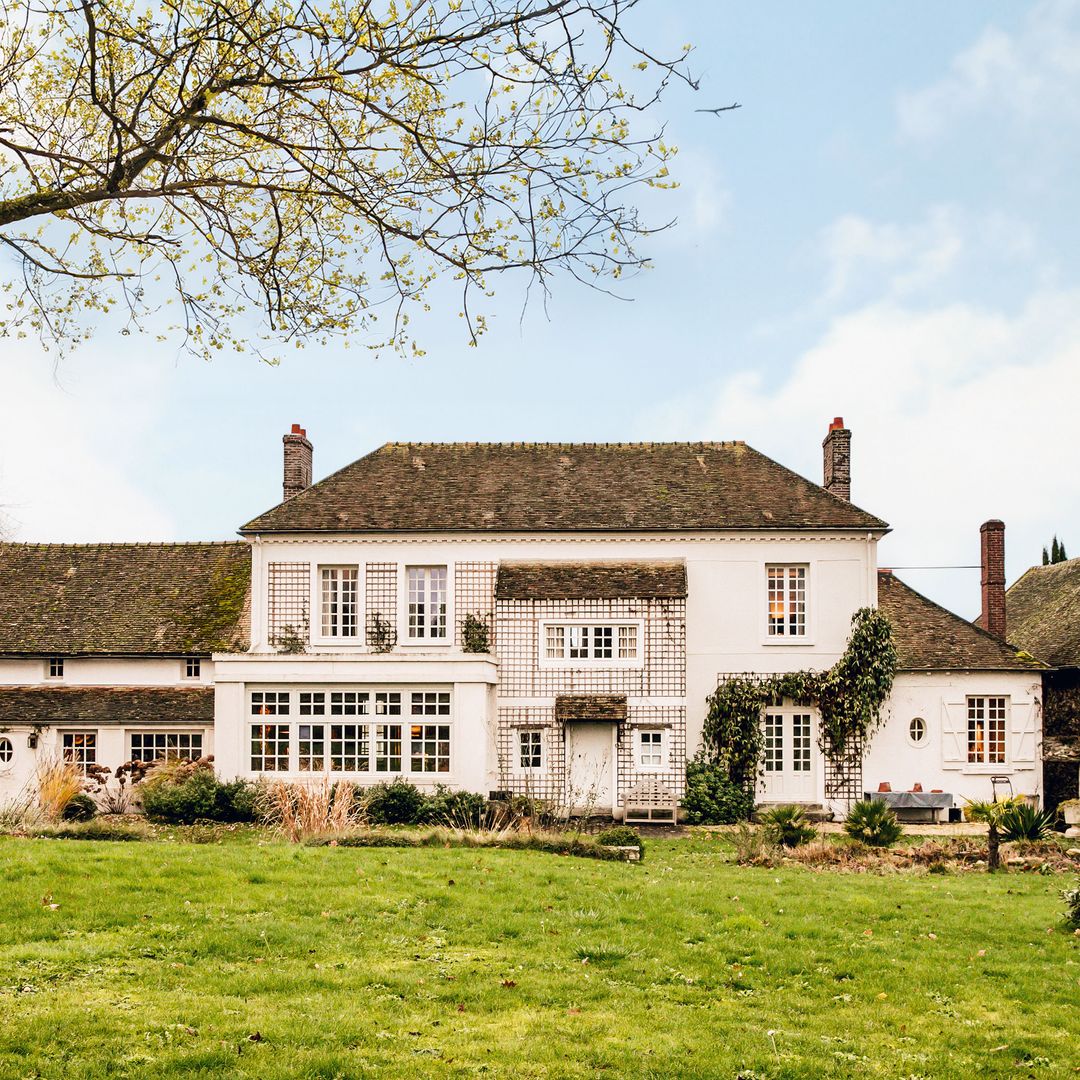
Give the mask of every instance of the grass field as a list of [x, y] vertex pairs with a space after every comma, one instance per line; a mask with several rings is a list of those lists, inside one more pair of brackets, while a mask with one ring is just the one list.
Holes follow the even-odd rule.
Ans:
[[313, 848], [231, 841], [223, 844], [109, 843], [0, 838], [0, 1076], [7, 1077], [526, 1077], [1058, 1077], [1080, 1070], [1080, 942], [1061, 923], [1063, 877], [1033, 874], [857, 875], [737, 867], [719, 840], [651, 840], [644, 865], [605, 863], [530, 852]]

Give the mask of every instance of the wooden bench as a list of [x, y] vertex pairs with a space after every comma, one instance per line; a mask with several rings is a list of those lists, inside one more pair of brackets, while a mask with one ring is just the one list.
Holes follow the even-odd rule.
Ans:
[[624, 822], [628, 824], [668, 823], [675, 824], [677, 816], [677, 800], [673, 793], [657, 781], [644, 781], [631, 788], [624, 797]]

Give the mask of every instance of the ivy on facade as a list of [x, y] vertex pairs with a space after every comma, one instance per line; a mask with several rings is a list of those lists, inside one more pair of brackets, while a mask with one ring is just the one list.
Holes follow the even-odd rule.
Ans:
[[772, 702], [788, 699], [817, 708], [819, 715], [818, 740], [823, 754], [839, 758], [853, 742], [866, 740], [882, 723], [882, 708], [892, 689], [897, 660], [889, 619], [875, 608], [861, 608], [852, 616], [852, 631], [843, 655], [830, 669], [820, 672], [806, 670], [772, 675], [751, 674], [726, 677], [710, 697], [703, 732], [703, 757], [724, 769], [733, 782], [751, 790], [760, 772], [763, 747], [762, 712]]

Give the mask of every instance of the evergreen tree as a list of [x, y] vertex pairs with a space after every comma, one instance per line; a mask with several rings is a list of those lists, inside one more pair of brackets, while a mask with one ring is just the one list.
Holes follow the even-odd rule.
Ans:
[[1050, 558], [1046, 547], [1042, 547], [1042, 565], [1045, 566], [1050, 564]]
[[1056, 565], [1060, 560], [1060, 552], [1058, 539], [1057, 539], [1056, 535], [1052, 538], [1051, 551], [1051, 563]]

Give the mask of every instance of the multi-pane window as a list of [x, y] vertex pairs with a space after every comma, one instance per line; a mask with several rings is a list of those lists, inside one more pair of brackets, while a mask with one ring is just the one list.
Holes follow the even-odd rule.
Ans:
[[201, 658], [196, 656], [192, 656], [184, 658], [184, 677], [188, 679], [199, 679], [201, 676]]
[[786, 566], [776, 565], [767, 567], [768, 601], [768, 636], [773, 637], [805, 637], [807, 633], [807, 568], [803, 566]]
[[5, 764], [9, 762], [13, 759], [14, 753], [13, 745], [10, 739], [5, 737], [0, 737], [0, 764]]
[[326, 697], [325, 692], [298, 692], [299, 703], [298, 710], [300, 716], [318, 716], [325, 715], [326, 709], [325, 701]]
[[290, 724], [256, 724], [251, 727], [250, 753], [251, 757], [251, 772], [283, 772], [289, 770]]
[[320, 572], [321, 584], [321, 634], [324, 639], [343, 638], [356, 638], [358, 631], [357, 598], [358, 572], [356, 567], [323, 567]]
[[368, 711], [369, 694], [366, 692], [352, 691], [330, 692], [330, 714], [337, 716], [351, 716], [366, 715]]
[[[297, 727], [297, 740], [298, 770], [304, 772], [323, 772], [325, 767], [325, 725], [299, 723]], [[303, 715], [303, 704], [301, 704], [301, 712]]]
[[375, 711], [376, 715], [401, 715], [401, 692], [376, 692], [374, 696], [375, 698]]
[[542, 768], [542, 757], [543, 735], [542, 730], [538, 729], [519, 730], [518, 736], [519, 746], [519, 765], [522, 770], [533, 770]]
[[87, 731], [62, 732], [62, 749], [63, 759], [85, 772], [88, 766], [96, 764], [96, 732]]
[[811, 772], [811, 717], [809, 713], [794, 713], [792, 717], [792, 772]]
[[450, 711], [450, 691], [424, 691], [411, 693], [411, 715], [432, 715], [436, 716], [449, 715]]
[[129, 760], [144, 762], [181, 759], [196, 760], [202, 756], [203, 737], [201, 732], [134, 732], [129, 735]]
[[609, 661], [614, 659], [623, 660], [637, 660], [639, 656], [639, 629], [637, 624], [607, 625], [550, 624], [545, 627], [544, 638], [544, 657], [550, 660], [574, 660]]
[[447, 636], [447, 568], [443, 566], [407, 567], [407, 597], [408, 638], [412, 640], [445, 640]]
[[968, 762], [975, 764], [1004, 764], [1006, 759], [1006, 726], [1007, 702], [1004, 696], [972, 697], [967, 698], [968, 726], [967, 736]]
[[330, 771], [343, 772], [366, 772], [370, 770], [369, 757], [369, 726], [365, 724], [332, 724], [330, 730]]
[[767, 711], [765, 715], [764, 726], [763, 766], [766, 773], [779, 772], [783, 771], [783, 713]]
[[415, 773], [446, 773], [450, 771], [450, 728], [448, 724], [423, 723], [410, 725], [410, 741], [411, 771]]
[[64, 658], [59, 656], [48, 657], [47, 665], [48, 677], [51, 678], [59, 679], [64, 677]]
[[644, 730], [639, 732], [639, 766], [643, 768], [660, 768], [664, 766], [664, 747], [663, 732], [659, 730]]
[[256, 716], [279, 715], [288, 715], [290, 710], [290, 695], [288, 691], [256, 691], [251, 693], [251, 714]]
[[380, 724], [375, 726], [375, 772], [400, 772], [402, 765], [402, 724]]

